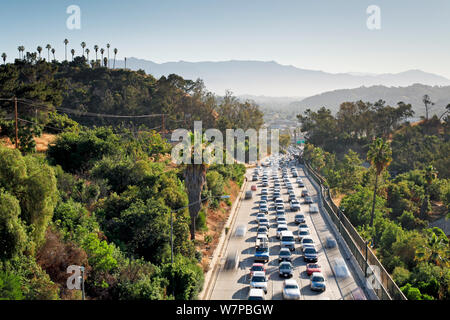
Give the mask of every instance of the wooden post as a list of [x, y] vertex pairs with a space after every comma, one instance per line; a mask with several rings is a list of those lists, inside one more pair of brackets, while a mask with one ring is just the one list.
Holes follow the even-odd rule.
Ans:
[[18, 112], [17, 97], [14, 98], [15, 110], [15, 148], [18, 149]]

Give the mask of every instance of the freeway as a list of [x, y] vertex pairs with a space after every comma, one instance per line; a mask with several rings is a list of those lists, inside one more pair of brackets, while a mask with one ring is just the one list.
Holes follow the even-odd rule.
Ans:
[[[245, 237], [241, 238], [231, 237], [227, 246], [227, 250], [220, 261], [220, 266], [217, 274], [212, 280], [212, 290], [208, 298], [212, 300], [244, 300], [248, 298], [250, 277], [249, 270], [254, 261], [256, 232], [258, 224], [256, 218], [258, 212], [261, 188], [261, 181], [251, 183], [251, 168], [246, 173], [248, 180], [246, 190], [250, 190], [252, 185], [257, 184], [257, 190], [254, 194], [252, 199], [243, 200], [237, 212], [236, 220], [233, 226], [232, 232], [240, 225], [244, 225], [248, 228]], [[321, 213], [309, 214], [309, 205], [304, 203], [301, 197], [301, 190], [295, 182], [295, 178], [289, 172], [289, 178], [293, 185], [295, 194], [301, 203], [301, 212], [305, 214], [306, 220], [318, 252], [318, 262], [322, 268], [322, 272], [326, 279], [327, 288], [325, 292], [315, 292], [311, 290], [309, 277], [306, 273], [306, 262], [304, 262], [298, 240], [296, 244], [292, 262], [295, 271], [292, 278], [296, 280], [300, 288], [301, 300], [334, 300], [353, 299], [352, 293], [363, 294], [355, 275], [355, 271], [346, 263], [350, 271], [349, 276], [345, 278], [336, 277], [333, 266], [336, 258], [343, 258], [343, 249], [338, 245], [334, 248], [326, 248], [325, 244], [327, 238], [333, 235], [324, 217], [325, 212], [319, 206]], [[276, 237], [276, 226], [275, 209], [272, 201], [268, 201], [269, 205], [269, 250], [270, 258], [266, 266], [266, 273], [268, 281], [266, 300], [277, 300], [282, 299], [283, 280], [278, 273], [278, 256], [280, 248], [280, 242]], [[297, 226], [294, 221], [295, 212], [290, 212], [287, 189], [282, 184], [281, 191], [285, 207], [289, 230], [296, 236], [297, 232]], [[297, 167], [298, 172], [316, 205], [319, 199], [315, 189], [301, 166]], [[239, 251], [239, 264], [235, 270], [225, 270], [224, 265], [227, 254]], [[273, 181], [269, 177], [269, 197], [273, 188]], [[269, 176], [271, 177], [272, 168], [269, 168]], [[277, 172], [281, 177], [281, 171]]]

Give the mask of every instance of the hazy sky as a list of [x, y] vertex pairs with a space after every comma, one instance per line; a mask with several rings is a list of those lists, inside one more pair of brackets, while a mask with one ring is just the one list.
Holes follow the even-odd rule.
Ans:
[[[119, 49], [118, 60], [125, 56], [143, 58], [157, 62], [178, 61], [263, 60], [289, 64], [302, 68], [336, 72], [370, 72], [374, 73], [399, 72], [411, 69], [418, 69], [450, 77], [450, 0], [444, 0], [227, 0], [69, 0], [35, 0], [7, 1], [3, 0], [0, 9], [0, 52], [6, 52], [10, 59], [17, 57], [17, 45], [24, 45], [27, 51], [34, 51], [39, 44], [43, 47], [48, 43], [55, 47], [58, 60], [64, 58], [63, 38], [69, 38], [69, 48], [81, 53], [80, 42], [85, 41], [93, 54], [93, 45], [105, 47], [107, 42]], [[81, 9], [81, 30], [70, 30], [65, 26], [68, 15], [65, 11], [69, 5], [78, 5]], [[369, 30], [365, 24], [368, 17], [366, 10], [369, 5], [378, 5], [381, 10], [381, 30]]]

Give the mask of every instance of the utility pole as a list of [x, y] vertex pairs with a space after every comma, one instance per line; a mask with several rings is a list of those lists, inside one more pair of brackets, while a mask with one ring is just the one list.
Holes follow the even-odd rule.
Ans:
[[165, 134], [165, 114], [162, 114], [162, 129], [161, 133], [164, 134]]
[[15, 113], [15, 148], [18, 149], [18, 112], [17, 97], [14, 97]]

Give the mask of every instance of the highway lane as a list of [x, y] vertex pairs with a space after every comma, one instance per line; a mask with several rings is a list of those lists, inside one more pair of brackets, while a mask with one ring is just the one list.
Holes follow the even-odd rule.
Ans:
[[[232, 231], [234, 233], [237, 226], [244, 225], [248, 228], [245, 238], [238, 238], [232, 237], [227, 247], [226, 253], [220, 262], [219, 272], [214, 282], [210, 300], [230, 300], [235, 299], [246, 300], [249, 290], [249, 270], [254, 261], [256, 231], [257, 227], [256, 216], [258, 212], [261, 189], [261, 182], [251, 182], [251, 178], [253, 169], [249, 169], [246, 174], [249, 181], [246, 187], [248, 191], [254, 183], [258, 188], [251, 200], [242, 200]], [[325, 213], [315, 214], [309, 214], [309, 205], [303, 203], [300, 189], [288, 169], [290, 180], [294, 188], [295, 193], [301, 204], [301, 212], [305, 214], [307, 223], [319, 254], [318, 262], [322, 267], [322, 272], [326, 278], [327, 290], [322, 293], [311, 291], [309, 277], [306, 273], [306, 262], [304, 262], [298, 242], [296, 242], [296, 249], [293, 255], [294, 276], [291, 278], [297, 280], [300, 288], [302, 300], [331, 300], [352, 299], [348, 291], [358, 288], [352, 275], [345, 280], [336, 278], [332, 270], [331, 264], [336, 257], [342, 257], [340, 248], [326, 249], [322, 245], [331, 234], [322, 216]], [[277, 300], [282, 299], [282, 287], [284, 278], [280, 277], [278, 273], [278, 256], [280, 248], [280, 243], [276, 236], [276, 225], [275, 209], [272, 201], [269, 201], [269, 220], [271, 224], [269, 231], [269, 249], [270, 259], [266, 266], [266, 273], [269, 279], [268, 284], [267, 300], [273, 299]], [[281, 192], [285, 207], [289, 230], [293, 231], [295, 237], [297, 234], [297, 226], [294, 221], [295, 212], [290, 211], [287, 190], [281, 178], [281, 173], [279, 169], [278, 174], [281, 184]], [[238, 269], [231, 271], [224, 270], [225, 257], [235, 251], [239, 251], [240, 259]], [[298, 168], [299, 175], [303, 180], [315, 203], [319, 202], [316, 191], [302, 169]], [[272, 168], [269, 168], [269, 198], [273, 189]]]

